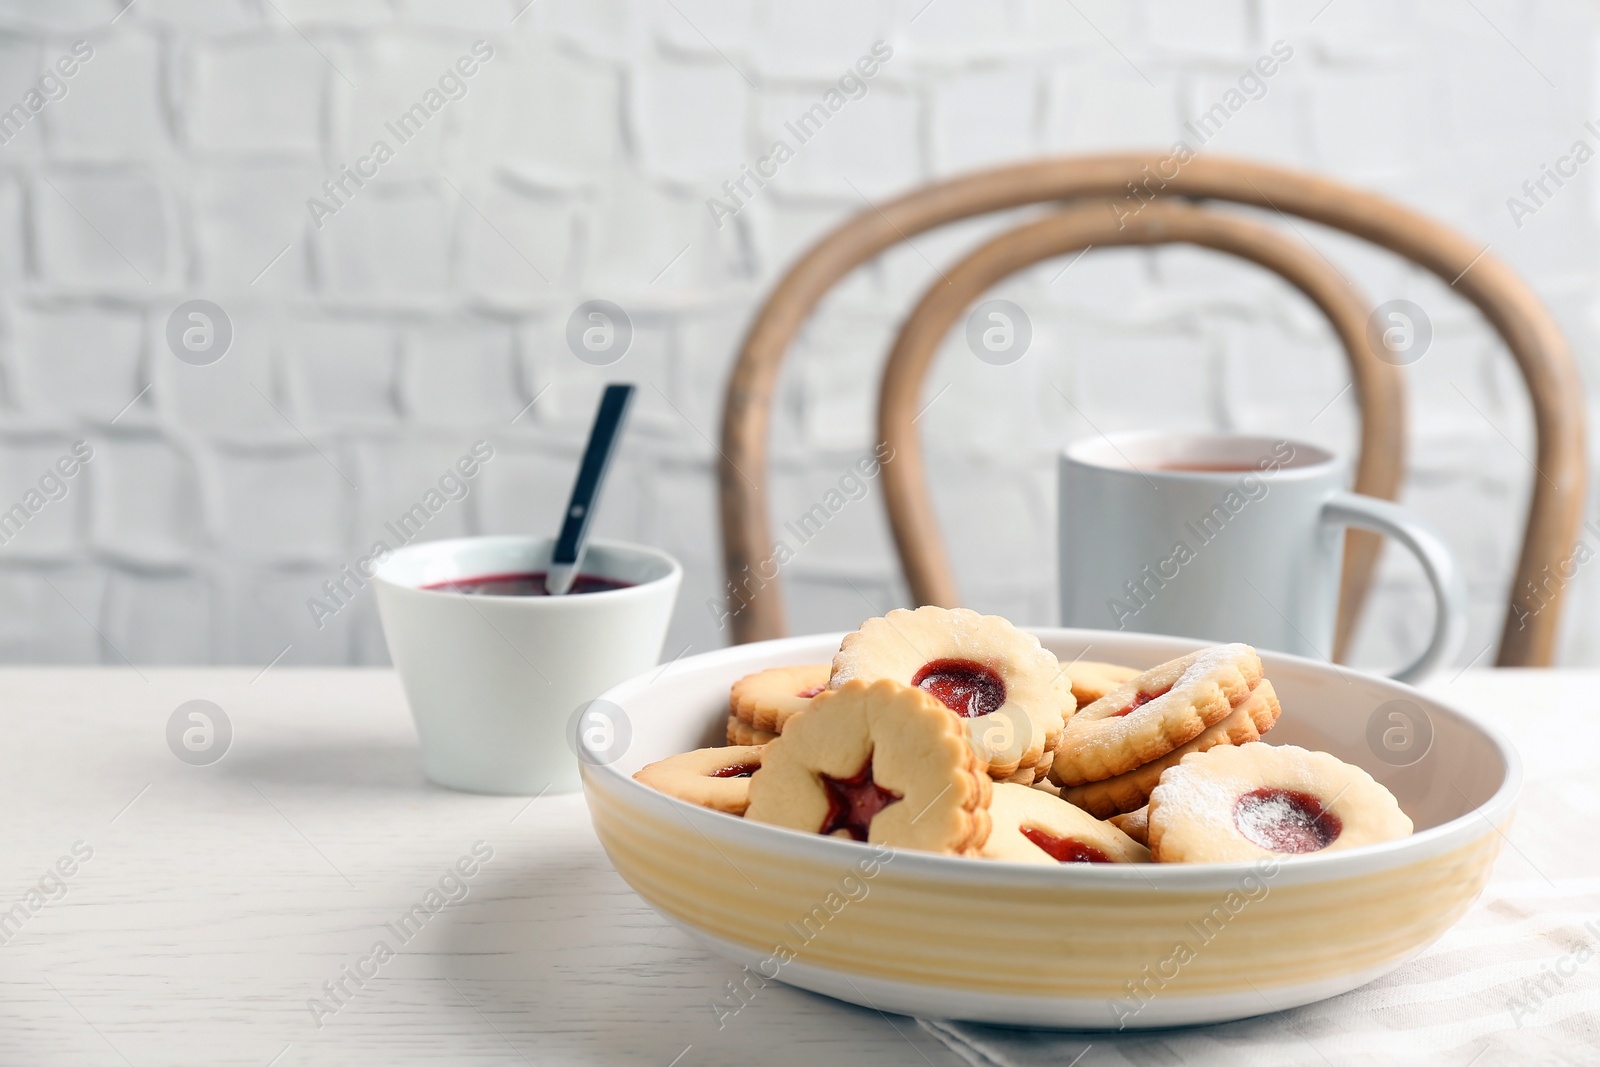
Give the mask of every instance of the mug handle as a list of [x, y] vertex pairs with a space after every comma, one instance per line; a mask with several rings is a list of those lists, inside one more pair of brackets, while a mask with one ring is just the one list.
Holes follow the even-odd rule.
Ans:
[[1324, 503], [1321, 517], [1324, 522], [1357, 527], [1392, 537], [1408, 548], [1423, 566], [1436, 600], [1436, 616], [1433, 636], [1428, 646], [1414, 662], [1391, 676], [1396, 680], [1413, 684], [1430, 674], [1458, 651], [1466, 635], [1467, 592], [1464, 576], [1447, 544], [1434, 528], [1404, 508], [1385, 500], [1342, 491], [1332, 494]]

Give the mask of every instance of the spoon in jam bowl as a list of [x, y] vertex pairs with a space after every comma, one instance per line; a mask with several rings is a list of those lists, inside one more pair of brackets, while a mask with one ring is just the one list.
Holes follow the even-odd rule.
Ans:
[[565, 595], [571, 590], [583, 560], [590, 521], [617, 446], [620, 440], [635, 391], [634, 384], [607, 384], [591, 428], [576, 480], [544, 580], [545, 592], [549, 595]]

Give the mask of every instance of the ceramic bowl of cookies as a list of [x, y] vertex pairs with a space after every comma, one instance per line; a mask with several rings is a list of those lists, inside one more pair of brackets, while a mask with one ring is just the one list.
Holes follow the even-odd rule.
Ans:
[[1220, 1022], [1301, 1005], [1352, 990], [1395, 968], [1438, 939], [1479, 897], [1512, 816], [1522, 777], [1516, 753], [1502, 736], [1435, 697], [1399, 683], [1295, 656], [1153, 635], [1046, 628], [1023, 631], [993, 616], [925, 608], [867, 621], [859, 631], [748, 644], [686, 659], [611, 689], [594, 705], [627, 729], [578, 740], [586, 798], [596, 831], [617, 871], [654, 908], [745, 969], [748, 991], [774, 980], [884, 1011], [1012, 1025], [1124, 1029]]

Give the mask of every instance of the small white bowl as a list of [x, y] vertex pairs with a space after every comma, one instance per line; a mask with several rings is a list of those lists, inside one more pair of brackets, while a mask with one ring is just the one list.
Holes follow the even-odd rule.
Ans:
[[550, 538], [495, 536], [421, 542], [399, 549], [378, 566], [373, 579], [386, 642], [416, 722], [426, 776], [440, 785], [472, 792], [518, 795], [576, 791], [579, 785], [573, 717], [604, 690], [658, 662], [683, 571], [677, 561], [657, 550], [621, 542], [591, 541], [582, 571], [631, 584], [614, 590], [554, 597], [465, 594], [426, 586], [478, 577], [543, 571], [548, 568], [553, 542]]
[[[829, 661], [843, 635], [821, 635], [744, 645], [694, 657], [624, 683], [604, 694], [632, 723], [632, 748], [610, 765], [583, 764], [584, 789], [596, 831], [619, 873], [656, 909], [752, 972], [747, 982], [779, 981], [863, 1005], [916, 1015], [1031, 1026], [1122, 1029], [1218, 1022], [1306, 1004], [1351, 990], [1399, 966], [1440, 937], [1479, 897], [1521, 788], [1521, 763], [1506, 739], [1434, 697], [1388, 680], [1281, 653], [1260, 653], [1284, 712], [1267, 741], [1327, 751], [1365, 769], [1393, 792], [1416, 826], [1414, 837], [1364, 848], [1290, 858], [1276, 864], [1036, 866], [896, 851], [758, 824], [675, 800], [631, 779], [633, 771], [666, 755], [722, 742], [730, 684], [767, 666]], [[1149, 667], [1202, 646], [1200, 641], [1118, 632], [1038, 628], [1034, 633], [1065, 663], [1079, 657]], [[1398, 710], [1414, 731], [1398, 757], [1384, 739]]]

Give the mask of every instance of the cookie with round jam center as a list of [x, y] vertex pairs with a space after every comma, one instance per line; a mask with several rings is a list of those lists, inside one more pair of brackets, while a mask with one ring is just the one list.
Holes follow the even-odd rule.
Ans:
[[1411, 835], [1414, 826], [1391, 792], [1361, 768], [1342, 761], [1328, 753], [1257, 741], [1239, 745], [1224, 744], [1187, 755], [1163, 772], [1148, 801], [1147, 840], [1157, 862], [1216, 863], [1316, 855], [1399, 839]]
[[929, 605], [912, 610], [898, 609], [863, 623], [857, 631], [845, 636], [833, 661], [829, 684], [832, 689], [850, 681], [888, 680], [927, 691], [961, 718], [973, 749], [993, 780], [1032, 784], [1045, 776], [1065, 721], [1077, 708], [1069, 676], [1053, 653], [1041, 646], [1037, 636], [1019, 629], [1002, 617]]
[[1276, 852], [1293, 854], [1313, 852], [1325, 848], [1338, 838], [1343, 826], [1337, 816], [1326, 810], [1316, 798], [1296, 790], [1262, 787], [1240, 795], [1233, 805], [1233, 822], [1243, 836], [1263, 848]]

